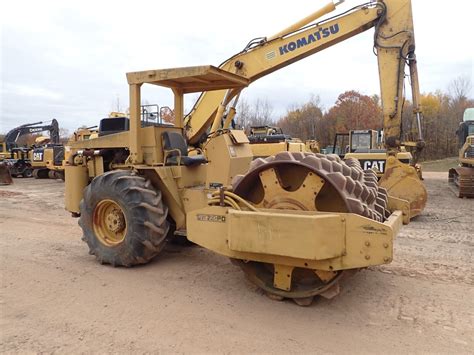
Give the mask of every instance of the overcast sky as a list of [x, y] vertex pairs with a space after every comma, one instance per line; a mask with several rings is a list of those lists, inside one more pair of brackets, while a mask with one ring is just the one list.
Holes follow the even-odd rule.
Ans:
[[[118, 100], [122, 109], [128, 108], [128, 87], [124, 73], [131, 71], [210, 64], [217, 65], [240, 50], [254, 37], [270, 36], [324, 5], [328, 1], [252, 1], [244, 0], [227, 2], [211, 0], [189, 1], [104, 1], [94, 0], [48, 1], [0, 1], [1, 40], [0, 73], [1, 90], [0, 111], [0, 133], [24, 123], [58, 119], [61, 127], [72, 131], [81, 125], [94, 125], [116, 107]], [[379, 86], [376, 59], [372, 52], [372, 29], [259, 80], [246, 89], [244, 96], [246, 100], [266, 99], [272, 104], [276, 119], [293, 105], [307, 101], [312, 94], [319, 95], [325, 109], [333, 105], [340, 93], [353, 89], [369, 95], [379, 92]], [[444, 1], [413, 0], [413, 5], [421, 92], [447, 90], [450, 81], [459, 76], [467, 76], [473, 81], [473, 62], [474, 52], [472, 22], [474, 3], [468, 0]], [[165, 89], [146, 91], [143, 100], [161, 105], [172, 105], [171, 95]], [[334, 14], [362, 3], [354, 0], [348, 0], [336, 10]], [[191, 107], [191, 97], [186, 106]]]

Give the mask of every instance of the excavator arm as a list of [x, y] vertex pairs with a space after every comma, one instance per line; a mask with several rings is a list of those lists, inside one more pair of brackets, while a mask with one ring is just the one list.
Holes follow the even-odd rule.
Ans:
[[[221, 64], [220, 68], [247, 78], [251, 82], [293, 63], [354, 36], [374, 26], [374, 50], [378, 57], [378, 62], [386, 141], [387, 148], [397, 150], [402, 142], [401, 122], [403, 103], [403, 86], [405, 65], [409, 65], [412, 84], [412, 95], [414, 103], [414, 109], [418, 124], [418, 142], [411, 144], [421, 150], [423, 146], [421, 131], [421, 111], [419, 105], [419, 91], [416, 65], [414, 33], [410, 0], [386, 0], [359, 5], [343, 13], [317, 23], [310, 23], [335, 10], [337, 4], [331, 3], [272, 37], [253, 40], [244, 49]], [[210, 128], [211, 133], [222, 127], [227, 128], [235, 112], [235, 108], [241, 89], [224, 90], [203, 92], [190, 112], [185, 119], [187, 135], [190, 144], [197, 145]], [[221, 122], [227, 109], [227, 120]], [[227, 108], [232, 101], [231, 107]]]
[[[386, 146], [390, 155], [395, 155], [400, 145], [415, 147], [415, 161], [423, 148], [424, 144], [421, 126], [422, 115], [420, 103], [420, 97], [416, 56], [415, 51], [415, 43], [412, 11], [410, 1], [386, 1], [387, 5], [380, 19], [375, 27], [374, 42], [374, 48], [377, 53], [383, 115], [383, 126]], [[403, 141], [402, 130], [402, 113], [404, 101], [404, 81], [406, 64], [409, 68], [411, 83], [413, 106], [413, 111], [416, 121], [418, 135], [415, 142]]]
[[9, 151], [16, 146], [17, 140], [22, 136], [28, 134], [38, 133], [40, 132], [49, 131], [51, 142], [56, 144], [59, 143], [59, 127], [57, 119], [53, 119], [50, 124], [44, 126], [42, 121], [38, 122], [26, 124], [17, 127], [9, 131], [5, 136], [6, 149]]

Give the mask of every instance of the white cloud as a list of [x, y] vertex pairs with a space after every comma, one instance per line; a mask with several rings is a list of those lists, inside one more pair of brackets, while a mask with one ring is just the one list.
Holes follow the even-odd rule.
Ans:
[[27, 97], [32, 97], [51, 100], [57, 101], [64, 97], [60, 93], [40, 87], [36, 87], [27, 85], [6, 83], [2, 88], [2, 93], [3, 95], [7, 94]]
[[[305, 0], [261, 2], [248, 0], [226, 3], [213, 0], [160, 2], [155, 0], [132, 2], [123, 0], [115, 1], [80, 0], [63, 1], [55, 0], [31, 1], [4, 1], [0, 3], [1, 39], [0, 78], [2, 86], [0, 117], [2, 129], [9, 129], [25, 121], [32, 121], [48, 117], [57, 117], [63, 127], [73, 129], [82, 124], [94, 125], [113, 108], [117, 95], [125, 107], [129, 94], [124, 74], [129, 71], [206, 64], [217, 64], [242, 49], [251, 38], [272, 35], [325, 4], [326, 0], [311, 3]], [[247, 99], [266, 98], [275, 105], [275, 112], [281, 114], [293, 103], [306, 101], [311, 94], [319, 94], [326, 108], [330, 107], [344, 90], [356, 89], [367, 94], [377, 93], [379, 89], [376, 59], [372, 53], [372, 29], [261, 79], [244, 92]], [[473, 76], [473, 48], [466, 36], [471, 32], [472, 1], [458, 0], [450, 7], [444, 2], [421, 0], [413, 0], [421, 91], [427, 92], [446, 88], [451, 80], [460, 75]], [[164, 105], [171, 105], [169, 94], [152, 92], [144, 99]], [[364, 2], [351, 0], [337, 8], [338, 13]]]

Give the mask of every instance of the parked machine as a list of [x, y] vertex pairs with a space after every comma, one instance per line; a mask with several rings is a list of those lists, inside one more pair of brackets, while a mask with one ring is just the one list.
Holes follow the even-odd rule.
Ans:
[[456, 132], [458, 138], [459, 150], [459, 166], [455, 168], [451, 168], [448, 173], [448, 182], [459, 198], [466, 197], [470, 198], [474, 197], [474, 108], [469, 108], [465, 110], [463, 117], [463, 122], [461, 122], [457, 131]]
[[264, 126], [253, 126], [250, 131], [250, 135], [248, 136], [254, 158], [259, 158], [271, 156], [283, 151], [294, 152], [308, 152], [319, 153], [319, 146], [316, 141], [311, 141], [303, 142], [297, 138], [292, 138], [290, 135], [284, 134], [281, 128], [266, 125]]
[[0, 160], [4, 159], [4, 163], [0, 165], [0, 182], [3, 182], [5, 179], [11, 181], [11, 176], [18, 177], [29, 177], [33, 176], [34, 170], [31, 157], [31, 147], [19, 147], [17, 143], [20, 137], [29, 134], [34, 134], [46, 131], [49, 131], [51, 141], [55, 142], [59, 142], [59, 129], [57, 120], [53, 119], [50, 124], [44, 124], [44, 122], [38, 122], [21, 125], [9, 131], [5, 136], [4, 142], [0, 143], [1, 149]]
[[[363, 170], [372, 169], [376, 172], [378, 179], [384, 175], [387, 157], [386, 150], [383, 143], [382, 131], [372, 130], [351, 130], [346, 133], [336, 133], [332, 150], [332, 154], [337, 154], [343, 159], [355, 158], [359, 161]], [[420, 173], [419, 175], [421, 179], [421, 170], [419, 166], [414, 164], [412, 154], [405, 149], [405, 147], [401, 147], [397, 154], [397, 158], [400, 162], [414, 166]]]
[[36, 178], [43, 178], [60, 179], [64, 180], [64, 171], [63, 164], [65, 148], [64, 148], [63, 144], [48, 143], [34, 148], [31, 154], [31, 162], [33, 169], [33, 176]]
[[98, 126], [93, 126], [81, 128], [78, 128], [70, 137], [66, 145], [67, 146], [70, 144], [78, 141], [82, 141], [90, 139], [97, 138], [98, 136]]
[[[233, 56], [219, 67], [201, 66], [127, 73], [130, 96], [130, 119], [122, 131], [109, 133], [103, 119], [99, 127], [99, 137], [71, 144], [71, 154], [66, 165], [66, 209], [79, 219], [84, 241], [100, 263], [127, 266], [146, 263], [159, 254], [170, 235], [185, 236], [194, 243], [228, 257], [239, 266], [251, 281], [275, 299], [291, 298], [299, 305], [309, 305], [317, 294], [329, 298], [339, 293], [339, 281], [351, 272], [365, 267], [390, 263], [393, 257], [393, 240], [403, 222], [409, 223], [413, 201], [394, 196], [379, 186], [374, 170], [363, 170], [355, 159], [346, 164], [337, 157], [319, 154], [283, 152], [265, 159], [254, 159], [248, 138], [243, 131], [230, 129], [239, 95], [250, 83], [261, 77], [370, 28], [375, 27], [374, 45], [378, 59], [387, 147], [389, 179], [404, 179], [415, 170], [396, 158], [400, 144], [401, 101], [405, 66], [409, 66], [416, 115], [420, 120], [418, 79], [416, 65], [411, 5], [409, 0], [388, 0], [363, 5], [319, 23], [311, 23], [336, 9], [333, 2], [274, 36], [253, 41], [241, 52]], [[174, 94], [173, 125], [160, 123], [145, 125], [141, 116], [141, 88], [146, 84], [170, 88]], [[183, 95], [196, 92], [203, 92], [189, 115], [183, 116]], [[422, 150], [421, 139], [416, 146]]]
[[45, 138], [41, 137], [36, 141], [34, 146], [30, 153], [30, 159], [33, 170], [33, 176], [36, 178], [48, 178], [57, 179], [59, 178], [64, 180], [64, 171], [62, 163], [64, 159], [64, 146], [60, 143], [59, 124], [54, 118], [49, 126], [45, 126], [44, 131], [49, 131], [49, 137]]

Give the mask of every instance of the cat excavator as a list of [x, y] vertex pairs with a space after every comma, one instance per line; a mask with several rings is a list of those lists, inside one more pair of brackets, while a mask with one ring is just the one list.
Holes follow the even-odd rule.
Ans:
[[[243, 50], [216, 67], [212, 65], [140, 71], [127, 73], [130, 97], [130, 118], [122, 128], [100, 124], [98, 137], [72, 143], [65, 167], [66, 179], [65, 193], [67, 210], [77, 217], [90, 252], [100, 263], [127, 267], [148, 262], [158, 255], [171, 237], [179, 236], [231, 259], [253, 283], [274, 299], [288, 298], [303, 306], [311, 304], [315, 296], [334, 297], [339, 291], [339, 280], [362, 268], [390, 263], [393, 258], [393, 241], [403, 223], [422, 210], [426, 201], [426, 191], [420, 181], [409, 178], [417, 175], [414, 168], [399, 162], [396, 156], [402, 143], [420, 152], [424, 145], [421, 133], [421, 115], [412, 13], [410, 0], [387, 0], [372, 2], [357, 6], [343, 13], [320, 20], [338, 6], [332, 2], [275, 35], [252, 40]], [[387, 158], [386, 179], [399, 182], [388, 189], [379, 186], [374, 170], [363, 170], [357, 160], [341, 161], [337, 156], [298, 152], [282, 152], [274, 156], [254, 159], [248, 138], [243, 131], [230, 129], [241, 91], [257, 79], [356, 35], [374, 27], [374, 50], [378, 59]], [[145, 124], [141, 118], [141, 89], [146, 84], [172, 89], [174, 95], [173, 124]], [[406, 65], [410, 72], [414, 111], [420, 133], [416, 142], [401, 142], [401, 112], [403, 100], [403, 84]], [[184, 94], [202, 92], [190, 113], [184, 116]]]
[[[336, 133], [334, 140], [334, 144], [332, 147], [332, 154], [339, 152], [339, 156], [344, 159], [353, 158], [359, 160], [362, 169], [374, 169], [379, 179], [384, 175], [386, 160], [387, 156], [386, 151], [383, 147], [383, 131], [373, 130], [351, 130], [345, 133]], [[422, 173], [421, 168], [418, 164], [414, 164], [412, 154], [406, 151], [405, 147], [401, 147], [396, 157], [400, 162], [414, 166], [421, 181], [422, 179]]]

